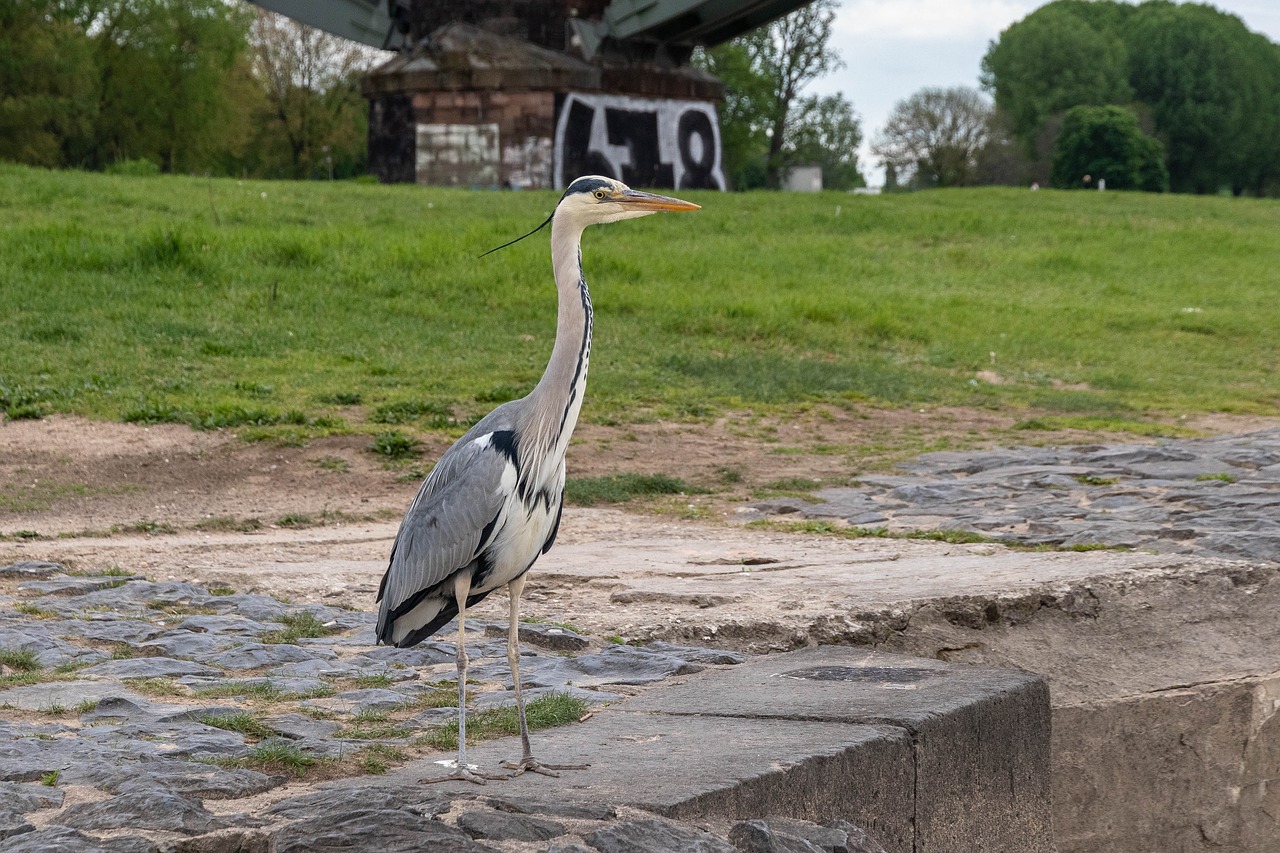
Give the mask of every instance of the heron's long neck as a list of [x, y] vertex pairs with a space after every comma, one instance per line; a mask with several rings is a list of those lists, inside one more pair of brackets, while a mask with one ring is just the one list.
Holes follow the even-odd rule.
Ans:
[[592, 337], [593, 315], [589, 291], [581, 270], [580, 247], [582, 228], [556, 215], [552, 222], [551, 237], [553, 270], [558, 293], [558, 317], [556, 339], [548, 365], [531, 398], [534, 402], [531, 425], [547, 461], [557, 469], [566, 449], [584, 398]]

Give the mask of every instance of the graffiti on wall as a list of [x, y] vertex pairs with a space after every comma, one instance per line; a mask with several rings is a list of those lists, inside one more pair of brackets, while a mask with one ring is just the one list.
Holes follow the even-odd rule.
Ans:
[[594, 174], [615, 178], [631, 186], [682, 189], [725, 189], [717, 112], [713, 102], [637, 98], [624, 96], [569, 93], [559, 103], [554, 144], [553, 183], [562, 188], [578, 176]]

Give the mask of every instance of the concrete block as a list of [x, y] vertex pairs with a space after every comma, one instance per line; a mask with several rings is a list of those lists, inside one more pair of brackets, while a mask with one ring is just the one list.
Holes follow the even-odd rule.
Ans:
[[[672, 819], [720, 819], [732, 821], [764, 817], [790, 817], [823, 822], [842, 817], [864, 828], [891, 853], [912, 853], [915, 778], [910, 737], [899, 728], [827, 722], [680, 716], [657, 713], [634, 713], [605, 708], [583, 724], [533, 733], [534, 754], [548, 763], [590, 764], [585, 770], [564, 771], [559, 780], [528, 774], [501, 782], [501, 795], [537, 801], [609, 803], [644, 809]], [[335, 782], [329, 786], [360, 787], [410, 786], [444, 771], [430, 761], [417, 761], [382, 776]], [[519, 757], [520, 740], [511, 738], [479, 744], [469, 750], [469, 760], [486, 769], [495, 769], [500, 760]], [[437, 788], [474, 794], [472, 784], [447, 782]]]
[[1225, 851], [1247, 853], [1280, 850], [1280, 795], [1280, 715], [1280, 679], [1272, 677], [1199, 685], [1137, 696], [1127, 700], [1062, 707], [1055, 710], [1055, 821], [1061, 853], [1103, 853], [1121, 848], [1129, 853], [1163, 853], [1167, 851]]
[[628, 709], [679, 715], [804, 720], [901, 727], [912, 737], [915, 780], [915, 853], [965, 851], [1051, 851], [1050, 710], [1047, 685], [1037, 676], [1012, 670], [990, 670], [833, 645], [762, 658], [637, 697], [624, 705]]

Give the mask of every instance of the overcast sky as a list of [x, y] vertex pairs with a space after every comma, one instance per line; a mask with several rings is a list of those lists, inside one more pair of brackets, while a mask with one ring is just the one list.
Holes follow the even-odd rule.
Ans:
[[[894, 104], [926, 86], [977, 86], [981, 57], [1001, 31], [1043, 5], [1048, 0], [843, 0], [835, 21], [833, 43], [848, 67], [812, 84], [810, 91], [821, 94], [843, 92], [863, 119], [864, 144], [860, 160], [863, 172], [873, 186], [882, 182], [882, 172], [875, 166], [867, 145], [883, 126]], [[1280, 43], [1280, 0], [1215, 0], [1209, 4], [1241, 18], [1248, 28]]]

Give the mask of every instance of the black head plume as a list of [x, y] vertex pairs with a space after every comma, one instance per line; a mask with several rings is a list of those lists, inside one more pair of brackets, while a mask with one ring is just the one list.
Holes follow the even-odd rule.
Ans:
[[554, 214], [554, 210], [551, 215], [541, 224], [531, 231], [513, 240], [487, 251], [478, 257], [483, 257], [507, 247], [528, 237], [536, 233], [550, 223]]

